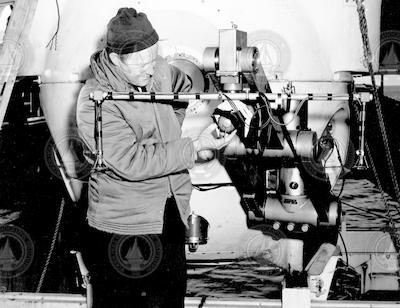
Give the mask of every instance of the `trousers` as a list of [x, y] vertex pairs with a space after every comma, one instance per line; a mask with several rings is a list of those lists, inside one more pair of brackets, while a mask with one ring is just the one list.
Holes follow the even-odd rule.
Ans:
[[185, 247], [185, 227], [181, 220], [174, 198], [168, 198], [166, 204], [164, 219], [164, 225], [162, 234], [130, 235], [120, 235], [108, 233], [95, 229], [87, 225], [83, 233], [82, 246], [82, 257], [89, 271], [93, 288], [93, 298], [94, 308], [113, 307], [125, 307], [154, 308], [158, 307], [183, 308], [187, 282]]

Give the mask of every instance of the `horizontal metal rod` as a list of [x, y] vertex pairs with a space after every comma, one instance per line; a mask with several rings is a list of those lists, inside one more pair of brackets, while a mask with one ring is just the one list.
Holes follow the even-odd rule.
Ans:
[[[107, 100], [152, 101], [175, 100], [195, 100], [199, 99], [204, 100], [251, 100], [249, 101], [256, 100], [261, 96], [259, 92], [247, 92], [225, 93], [220, 92], [218, 93], [179, 93], [167, 92], [169, 93], [161, 92], [103, 92], [101, 93], [96, 93], [91, 95], [92, 99], [101, 98]], [[264, 93], [268, 100], [275, 101], [288, 99], [299, 100], [316, 100], [339, 101], [349, 101], [350, 95], [345, 93], [341, 94], [325, 93], [290, 94], [280, 93]], [[353, 94], [355, 99], [362, 97], [358, 94]], [[372, 101], [372, 94], [370, 98]]]

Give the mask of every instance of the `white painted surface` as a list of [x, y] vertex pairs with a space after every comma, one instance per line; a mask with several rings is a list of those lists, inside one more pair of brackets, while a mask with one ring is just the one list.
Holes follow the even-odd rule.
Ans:
[[[249, 45], [254, 44], [261, 49], [264, 67], [270, 76], [277, 75], [284, 79], [311, 80], [331, 80], [333, 72], [343, 70], [365, 70], [362, 63], [362, 45], [358, 22], [358, 17], [354, 3], [346, 0], [307, 0], [249, 0], [245, 2], [224, 0], [214, 1], [199, 0], [139, 1], [117, 0], [112, 1], [84, 0], [59, 0], [60, 8], [60, 24], [57, 42], [57, 51], [51, 50], [45, 48], [57, 27], [57, 12], [55, 0], [43, 0], [39, 2], [31, 32], [25, 44], [26, 54], [26, 64], [20, 74], [41, 74], [49, 80], [69, 80], [72, 74], [78, 74], [81, 79], [85, 77], [84, 71], [88, 64], [90, 54], [105, 42], [102, 42], [108, 20], [115, 15], [119, 7], [130, 6], [146, 13], [161, 37], [161, 54], [165, 56], [180, 52], [187, 53], [200, 60], [205, 47], [218, 45], [218, 29], [230, 28], [233, 22], [241, 30], [248, 32]], [[365, 0], [371, 46], [375, 52], [379, 45], [381, 0]]]
[[311, 306], [311, 301], [310, 290], [305, 288], [284, 288], [282, 291], [282, 308], [310, 308]]

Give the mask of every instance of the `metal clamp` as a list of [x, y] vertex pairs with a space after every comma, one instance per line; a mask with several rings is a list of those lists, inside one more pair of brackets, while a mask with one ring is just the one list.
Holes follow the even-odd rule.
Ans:
[[95, 161], [93, 169], [97, 171], [102, 171], [106, 169], [106, 166], [104, 162], [103, 153], [103, 142], [102, 119], [102, 105], [104, 101], [107, 97], [108, 93], [101, 91], [96, 91], [90, 94], [90, 99], [94, 101], [95, 105], [95, 130], [94, 132], [96, 148], [95, 151], [96, 161]]

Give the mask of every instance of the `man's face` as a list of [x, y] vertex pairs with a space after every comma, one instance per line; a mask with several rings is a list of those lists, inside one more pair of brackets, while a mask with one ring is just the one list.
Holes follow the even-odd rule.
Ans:
[[123, 55], [120, 57], [119, 66], [131, 84], [142, 87], [147, 86], [150, 82], [154, 73], [154, 69], [158, 52], [158, 42], [150, 47], [140, 51], [128, 54]]

